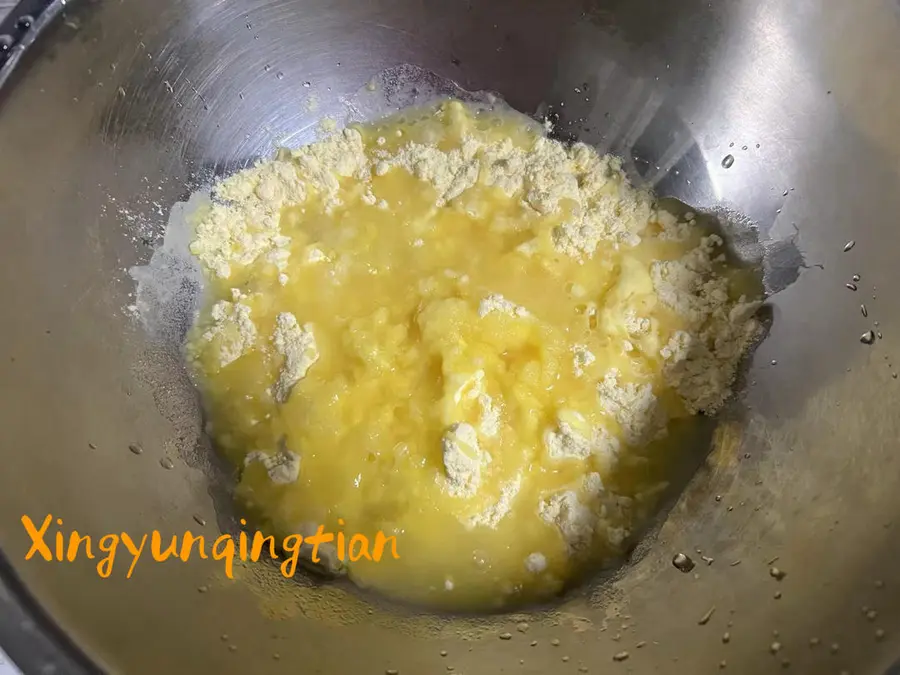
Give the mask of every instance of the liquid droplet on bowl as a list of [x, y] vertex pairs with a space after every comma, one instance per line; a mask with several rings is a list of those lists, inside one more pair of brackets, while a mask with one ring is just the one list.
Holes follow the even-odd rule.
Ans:
[[674, 567], [683, 573], [688, 573], [694, 569], [695, 564], [690, 557], [683, 553], [678, 553], [673, 557], [672, 562]]
[[734, 155], [728, 154], [723, 158], [722, 163], [723, 168], [728, 169], [732, 167], [734, 163]]
[[713, 615], [715, 611], [715, 607], [711, 607], [698, 621], [698, 625], [703, 626], [709, 622]]

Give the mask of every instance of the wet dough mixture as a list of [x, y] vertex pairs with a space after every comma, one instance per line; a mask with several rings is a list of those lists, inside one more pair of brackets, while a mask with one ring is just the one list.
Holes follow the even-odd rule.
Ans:
[[652, 194], [629, 185], [617, 161], [581, 144], [567, 146], [546, 137], [543, 128], [519, 114], [446, 101], [371, 124], [355, 126], [241, 172], [214, 187], [214, 200], [198, 213], [192, 251], [208, 275], [207, 302], [189, 336], [187, 352], [204, 392], [214, 439], [240, 470], [239, 495], [264, 531], [307, 534], [321, 523], [332, 532], [397, 535], [399, 559], [339, 561], [334, 550], [324, 550], [324, 564], [390, 596], [440, 607], [484, 609], [549, 597], [577, 575], [621, 557], [634, 530], [651, 514], [666, 477], [657, 468], [678, 449], [666, 432], [677, 420], [717, 409], [729, 394], [739, 359], [758, 332], [757, 298], [741, 296], [741, 271], [728, 264], [720, 237], [700, 229], [691, 214], [679, 219], [658, 207]]

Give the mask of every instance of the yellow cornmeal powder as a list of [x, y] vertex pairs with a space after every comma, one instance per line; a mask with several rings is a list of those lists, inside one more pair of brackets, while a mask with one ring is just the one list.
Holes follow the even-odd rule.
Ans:
[[342, 131], [230, 177], [214, 188], [215, 201], [198, 214], [192, 250], [208, 274], [207, 302], [189, 337], [187, 352], [202, 385], [214, 439], [240, 470], [239, 496], [265, 531], [308, 534], [318, 525], [348, 533], [396, 535], [399, 559], [340, 561], [337, 550], [326, 550], [326, 565], [392, 597], [446, 608], [489, 609], [547, 597], [588, 568], [615, 560], [627, 548], [631, 534], [651, 513], [664, 482], [660, 458], [678, 450], [665, 440], [671, 422], [702, 411], [714, 412], [728, 396], [739, 359], [757, 333], [756, 300], [741, 297], [718, 237], [658, 209], [652, 195], [628, 184], [617, 160], [580, 143], [569, 147], [545, 137], [542, 128], [521, 115], [447, 102]]

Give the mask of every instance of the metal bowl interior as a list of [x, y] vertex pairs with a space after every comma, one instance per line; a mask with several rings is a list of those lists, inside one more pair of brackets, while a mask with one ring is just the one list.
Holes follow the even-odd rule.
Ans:
[[[565, 673], [578, 671], [713, 672], [762, 673], [786, 661], [798, 672], [883, 673], [896, 655], [900, 631], [898, 518], [900, 313], [892, 294], [900, 280], [895, 250], [900, 209], [900, 6], [893, 0], [778, 2], [774, 0], [615, 0], [323, 3], [300, 0], [57, 2], [21, 31], [24, 41], [0, 72], [0, 285], [4, 297], [0, 336], [0, 546], [18, 578], [65, 633], [104, 671], [133, 673], [255, 672], [368, 672]], [[272, 153], [276, 142], [297, 145], [313, 139], [319, 117], [342, 114], [344, 101], [380, 70], [412, 63], [472, 90], [494, 90], [519, 111], [555, 110], [564, 133], [624, 156], [632, 176], [699, 208], [744, 214], [776, 251], [802, 251], [803, 261], [769, 255], [769, 271], [794, 281], [770, 299], [774, 320], [770, 335], [754, 355], [742, 397], [720, 422], [702, 467], [635, 559], [616, 576], [526, 615], [450, 619], [370, 601], [341, 586], [289, 583], [254, 568], [227, 582], [215, 561], [138, 565], [132, 577], [99, 578], [89, 559], [63, 564], [24, 559], [30, 543], [19, 519], [51, 514], [86, 534], [185, 530], [197, 514], [218, 531], [212, 460], [203, 446], [201, 412], [172, 340], [151, 339], [126, 313], [133, 287], [126, 269], [149, 260], [170, 206], [205, 181]], [[699, 550], [712, 561], [683, 576], [671, 564], [673, 553]], [[52, 656], [19, 640], [8, 651], [30, 667]], [[6, 612], [0, 626], [42, 632], [43, 626]], [[175, 471], [159, 468], [163, 454], [181, 457]], [[787, 576], [779, 582], [768, 572], [774, 558]], [[860, 333], [877, 330], [875, 345], [860, 344]], [[857, 292], [844, 287], [853, 274], [861, 275]]]

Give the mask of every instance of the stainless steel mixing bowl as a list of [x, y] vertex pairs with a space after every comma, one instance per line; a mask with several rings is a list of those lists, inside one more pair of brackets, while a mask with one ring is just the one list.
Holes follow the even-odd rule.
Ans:
[[[555, 0], [334, 0], [123, 0], [29, 2], [3, 24], [0, 117], [0, 530], [7, 589], [0, 593], [2, 645], [28, 672], [89, 672], [92, 668], [131, 673], [438, 673], [710, 673], [715, 672], [884, 673], [900, 650], [899, 415], [900, 311], [894, 294], [900, 281], [900, 7], [896, 0]], [[494, 89], [520, 111], [555, 110], [563, 132], [624, 155], [634, 177], [704, 209], [723, 208], [753, 220], [769, 247], [769, 278], [795, 281], [771, 298], [774, 320], [770, 336], [754, 356], [744, 393], [719, 426], [704, 465], [649, 541], [617, 578], [574, 593], [558, 605], [523, 616], [446, 619], [371, 602], [342, 587], [292, 584], [250, 569], [229, 583], [215, 561], [138, 565], [132, 578], [99, 579], [90, 561], [55, 563], [23, 559], [30, 544], [19, 518], [52, 513], [83, 533], [217, 530], [229, 526], [225, 498], [209, 486], [214, 472], [202, 443], [200, 411], [172, 341], [149, 338], [126, 312], [133, 286], [124, 270], [150, 258], [170, 205], [210, 178], [271, 153], [277, 140], [293, 145], [312, 139], [318, 118], [344, 110], [341, 101], [386, 67], [413, 63], [470, 89]], [[687, 575], [670, 564], [675, 552], [690, 554], [699, 565]], [[869, 328], [878, 334], [871, 347], [859, 341]], [[173, 471], [159, 466], [164, 455], [176, 459]], [[787, 573], [780, 581], [770, 574], [772, 564]]]

